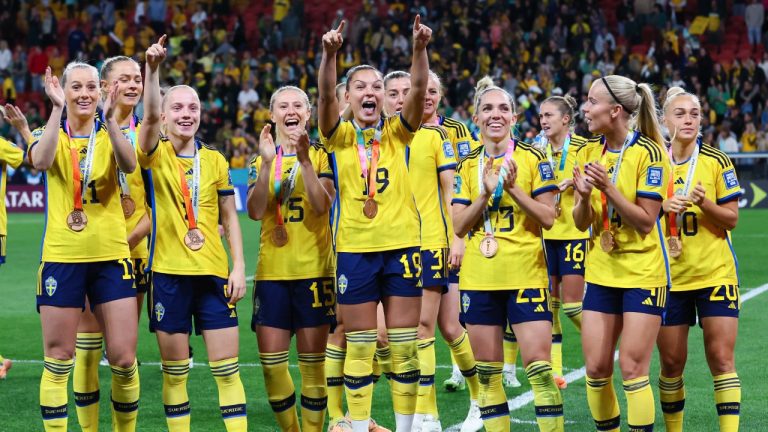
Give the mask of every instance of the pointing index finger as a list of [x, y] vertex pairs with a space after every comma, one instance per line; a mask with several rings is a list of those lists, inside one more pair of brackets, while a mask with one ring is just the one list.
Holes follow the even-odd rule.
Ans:
[[418, 31], [419, 30], [420, 30], [421, 25], [420, 20], [421, 22], [420, 15], [421, 14], [417, 14], [414, 21], [414, 30]]
[[342, 20], [336, 30], [336, 32], [341, 33], [342, 33], [346, 25], [346, 20]]
[[166, 42], [167, 36], [166, 34], [163, 34], [158, 41], [158, 44], [162, 46], [164, 46], [165, 42]]

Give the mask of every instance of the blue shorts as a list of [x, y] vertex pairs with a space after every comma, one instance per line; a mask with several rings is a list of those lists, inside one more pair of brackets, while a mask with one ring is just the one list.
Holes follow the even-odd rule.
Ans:
[[421, 250], [422, 280], [422, 286], [428, 288], [433, 288], [437, 287], [441, 288], [443, 294], [447, 293], [449, 281], [449, 273], [447, 260], [449, 251], [446, 247], [442, 249], [437, 249]]
[[549, 275], [559, 277], [570, 275], [584, 275], [584, 260], [587, 249], [587, 242], [584, 238], [583, 240], [544, 240], [545, 245], [547, 266]]
[[740, 307], [740, 297], [738, 285], [722, 285], [718, 286], [688, 291], [670, 291], [667, 305], [667, 310], [664, 323], [665, 326], [687, 325], [695, 325], [698, 314], [699, 319], [709, 317], [729, 317], [738, 318]]
[[228, 281], [222, 278], [214, 276], [197, 276], [175, 275], [152, 272], [151, 277], [150, 295], [148, 303], [150, 310], [150, 331], [159, 330], [168, 333], [189, 333], [192, 328], [192, 320], [194, 316], [195, 332], [199, 335], [204, 330], [211, 330], [234, 327], [238, 325], [236, 306], [228, 304], [228, 298], [225, 293]]
[[583, 303], [583, 310], [587, 310], [610, 314], [620, 315], [626, 312], [633, 312], [654, 315], [663, 317], [665, 312], [667, 295], [669, 291], [667, 287], [662, 287], [653, 289], [645, 288], [616, 288], [587, 283]]
[[449, 284], [458, 284], [459, 282], [459, 269], [457, 268], [455, 269], [450, 269], [449, 274]]
[[298, 329], [330, 325], [334, 327], [336, 322], [335, 313], [336, 294], [334, 284], [334, 277], [284, 281], [255, 281], [253, 295], [253, 311], [251, 323], [252, 331], [260, 325], [294, 331]]
[[92, 311], [96, 305], [125, 298], [136, 297], [131, 259], [126, 258], [118, 260], [84, 263], [65, 263], [41, 262], [38, 277], [36, 302], [38, 311], [40, 306], [75, 307], [84, 308], [86, 295]]
[[537, 288], [535, 289], [517, 289], [490, 291], [461, 290], [460, 302], [461, 306], [460, 322], [472, 325], [493, 325], [505, 328], [509, 325], [535, 321], [552, 321], [552, 315], [549, 305], [549, 293], [547, 288]]
[[342, 304], [360, 304], [370, 302], [379, 302], [382, 298], [390, 296], [409, 297], [422, 297], [421, 270], [421, 255], [418, 247], [411, 247], [402, 249], [378, 252], [356, 253], [350, 253], [338, 252], [337, 257], [337, 303]]
[[7, 237], [4, 235], [0, 235], [0, 265], [4, 264], [6, 261], [6, 251]]
[[134, 276], [136, 287], [137, 293], [144, 293], [148, 292], [150, 283], [150, 275], [146, 272], [147, 262], [145, 259], [139, 258], [134, 258], [133, 260]]

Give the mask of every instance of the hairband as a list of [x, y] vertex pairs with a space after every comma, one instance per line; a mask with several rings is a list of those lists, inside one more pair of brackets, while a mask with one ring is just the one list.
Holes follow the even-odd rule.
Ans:
[[[622, 103], [619, 100], [609, 85], [605, 77], [602, 77], [601, 80], [611, 96], [615, 101], [618, 104], [623, 108], [626, 112], [631, 114], [633, 111], [629, 109]], [[636, 92], [639, 92], [639, 85], [636, 84], [635, 88]]]

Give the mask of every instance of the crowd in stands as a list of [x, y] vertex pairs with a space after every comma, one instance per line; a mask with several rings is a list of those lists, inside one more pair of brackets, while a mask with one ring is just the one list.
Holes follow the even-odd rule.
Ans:
[[[166, 85], [186, 83], [197, 89], [204, 104], [200, 138], [222, 148], [234, 168], [242, 168], [256, 151], [259, 131], [269, 119], [269, 96], [281, 85], [295, 85], [315, 96], [322, 32], [344, 19], [349, 20], [338, 67], [340, 77], [353, 65], [369, 62], [383, 71], [408, 69], [412, 18], [417, 12], [435, 31], [429, 48], [431, 68], [441, 76], [444, 88], [443, 113], [474, 128], [471, 122], [473, 89], [477, 80], [487, 74], [517, 97], [520, 134], [530, 140], [538, 131], [537, 104], [550, 95], [569, 93], [583, 103], [592, 80], [613, 73], [653, 84], [662, 98], [668, 86], [683, 86], [701, 98], [704, 140], [728, 152], [768, 151], [768, 55], [764, 48], [768, 39], [763, 17], [768, 0], [493, 0], [477, 1], [443, 0], [336, 0], [314, 1], [282, 0], [143, 1], [115, 0], [1, 0], [0, 5], [0, 77], [4, 100], [19, 105], [28, 116], [31, 128], [43, 125], [47, 101], [40, 81], [48, 64], [58, 76], [69, 60], [80, 59], [98, 66], [110, 55], [129, 55], [141, 61], [144, 50], [162, 34], [169, 35], [169, 57], [162, 74]], [[0, 121], [0, 135], [17, 138], [9, 125]], [[579, 121], [577, 131], [585, 134], [586, 127]]]

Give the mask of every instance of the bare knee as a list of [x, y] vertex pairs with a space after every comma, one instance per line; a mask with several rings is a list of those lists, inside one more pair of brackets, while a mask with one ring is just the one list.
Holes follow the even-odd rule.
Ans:
[[74, 358], [74, 347], [70, 347], [62, 345], [48, 343], [45, 348], [45, 356], [59, 360], [69, 360]]
[[713, 351], [707, 351], [707, 361], [712, 375], [715, 376], [735, 371], [735, 362], [733, 352], [723, 349], [712, 352]]
[[682, 376], [687, 359], [686, 352], [681, 353], [660, 353], [660, 363], [662, 375], [670, 378]]
[[[456, 340], [462, 336], [465, 332], [465, 330], [461, 325], [456, 317], [457, 316], [449, 317], [445, 317], [441, 315], [438, 321], [438, 325], [441, 333], [446, 341], [451, 342]], [[451, 315], [450, 313], [445, 315]], [[434, 329], [433, 332], [434, 335]]]
[[648, 369], [649, 365], [640, 358], [630, 355], [621, 355], [619, 363], [622, 374], [622, 376], [625, 380], [637, 378], [648, 374]]

